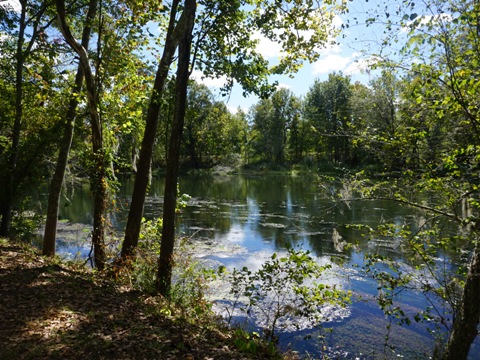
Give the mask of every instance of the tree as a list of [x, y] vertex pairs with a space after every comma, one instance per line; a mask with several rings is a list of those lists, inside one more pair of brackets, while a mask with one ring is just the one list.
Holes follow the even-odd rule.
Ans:
[[299, 101], [290, 90], [284, 89], [279, 89], [269, 99], [261, 99], [257, 105], [252, 110], [253, 126], [253, 130], [256, 135], [254, 146], [259, 156], [266, 156], [266, 160], [271, 163], [280, 164], [284, 163], [287, 148], [288, 132], [293, 121], [298, 120], [300, 109], [300, 105]]
[[[249, 48], [235, 48], [237, 57], [233, 64], [225, 52], [225, 40], [230, 45], [231, 39], [218, 32], [204, 32], [203, 29], [213, 30], [212, 25], [221, 26], [224, 20], [229, 27], [241, 19], [240, 2], [230, 3], [217, 3], [205, 2], [206, 10], [203, 17], [199, 17], [202, 27], [198, 35], [203, 41], [197, 43], [198, 47], [194, 49], [194, 63], [197, 55], [203, 51], [204, 56], [201, 63], [210, 65], [221, 74], [225, 71], [220, 66], [227, 64], [231, 66], [228, 73], [232, 77], [227, 87], [231, 86], [234, 77], [242, 84], [246, 91], [267, 92], [269, 87], [263, 81], [251, 82], [249, 70], [265, 79], [270, 72], [278, 73], [295, 70], [299, 67], [298, 59], [302, 56], [314, 59], [316, 55], [314, 41], [321, 41], [326, 32], [317, 33], [319, 29], [325, 30], [317, 14], [312, 8], [310, 0], [305, 4], [288, 7], [289, 1], [283, 4], [258, 1], [257, 6], [262, 5], [266, 7], [266, 15], [259, 7], [253, 12], [254, 16], [260, 16], [255, 24], [275, 39], [283, 40], [282, 46], [285, 51], [289, 47], [287, 54], [278, 66], [274, 66], [272, 70], [265, 66], [265, 61]], [[180, 146], [182, 130], [176, 128], [175, 121], [183, 128], [183, 118], [178, 117], [174, 122], [170, 143], [169, 159], [172, 155], [172, 163], [167, 159], [167, 167], [165, 191], [161, 252], [159, 262], [158, 284], [159, 292], [165, 296], [169, 296], [173, 261], [174, 233], [177, 184], [178, 162], [179, 152], [173, 150]], [[183, 101], [184, 94], [187, 84], [180, 86], [180, 82], [186, 79], [178, 79], [180, 71], [188, 72], [188, 62], [185, 58], [185, 69], [180, 70], [180, 63], [177, 72], [177, 101]], [[233, 36], [250, 38], [249, 34], [251, 30], [244, 26], [234, 28]], [[298, 31], [298, 23], [302, 30], [310, 27], [316, 31], [307, 41]], [[275, 25], [285, 29], [285, 36], [277, 37], [272, 31]], [[193, 17], [196, 12], [188, 13], [189, 7], [196, 7], [194, 3], [186, 1], [184, 14]], [[181, 108], [182, 103], [176, 103], [175, 115], [184, 116], [186, 110]], [[190, 47], [188, 31], [183, 39], [186, 47]], [[215, 41], [211, 42], [205, 40], [207, 35], [211, 36]], [[202, 68], [207, 73], [213, 70], [207, 66]], [[293, 56], [290, 52], [292, 46], [297, 49]], [[218, 12], [220, 16], [212, 17], [212, 11]], [[290, 11], [292, 17], [284, 15], [286, 10]], [[243, 72], [239, 74], [235, 71], [238, 66]], [[233, 77], [230, 71], [233, 67]], [[286, 4], [287, 9], [281, 7]], [[295, 40], [299, 42], [291, 44]], [[180, 58], [182, 54], [179, 48]]]
[[[188, 91], [188, 99], [187, 110], [185, 119], [184, 144], [186, 154], [190, 157], [190, 165], [195, 168], [199, 168], [202, 162], [202, 153], [204, 153], [206, 143], [208, 143], [207, 138], [209, 136], [208, 131], [209, 124], [207, 124], [209, 113], [212, 109], [214, 100], [213, 99], [213, 95], [210, 91], [207, 86], [191, 82]], [[220, 133], [214, 134], [218, 137]]]
[[288, 137], [288, 152], [290, 161], [294, 163], [299, 163], [303, 159], [305, 151], [307, 147], [305, 141], [307, 137], [307, 127], [305, 122], [300, 112], [295, 113], [291, 121]]
[[210, 167], [221, 163], [227, 159], [231, 159], [234, 153], [240, 154], [243, 139], [241, 139], [242, 133], [245, 130], [242, 123], [229, 112], [225, 104], [222, 102], [215, 101], [211, 92], [206, 86], [191, 81], [188, 92], [188, 102], [185, 123], [185, 128], [182, 142], [183, 146], [183, 155], [189, 157], [189, 165], [195, 168], [207, 166]]
[[[395, 133], [403, 145], [410, 145], [410, 152], [418, 152], [422, 145], [429, 149], [432, 139], [432, 131], [443, 132], [449, 143], [436, 148], [435, 162], [420, 161], [421, 168], [407, 168], [398, 186], [390, 181], [388, 193], [398, 201], [424, 211], [428, 220], [417, 232], [406, 238], [412, 252], [423, 260], [419, 267], [431, 273], [438, 281], [437, 286], [427, 285], [422, 289], [438, 297], [451, 307], [452, 319], [441, 318], [449, 332], [445, 349], [438, 349], [436, 356], [443, 359], [466, 359], [472, 342], [477, 336], [480, 317], [480, 220], [479, 174], [480, 128], [479, 84], [480, 42], [479, 22], [480, 4], [476, 1], [455, 1], [446, 2], [428, 1], [423, 9], [408, 1], [397, 11], [400, 18], [396, 24], [405, 30], [407, 37], [402, 53], [404, 60], [408, 61], [408, 67], [397, 60], [387, 62], [388, 67], [395, 63], [398, 69], [405, 69], [407, 85], [401, 94], [400, 111], [407, 125]], [[469, 255], [467, 263], [458, 263], [465, 270], [448, 279], [440, 279], [435, 257], [448, 248], [457, 251], [467, 251]], [[454, 235], [445, 232], [447, 224], [455, 224], [458, 229]], [[419, 160], [431, 159], [431, 154], [427, 153], [416, 155]], [[397, 32], [384, 43], [400, 40]], [[393, 26], [395, 20], [389, 19], [388, 23]]]
[[[228, 113], [228, 117], [226, 120], [226, 132], [224, 140], [224, 145], [226, 149], [223, 155], [228, 157], [221, 160], [231, 166], [236, 164], [231, 157], [236, 157], [239, 166], [242, 161], [242, 154], [245, 154], [248, 134], [248, 124], [245, 113], [239, 109], [238, 109], [235, 114]], [[224, 103], [222, 107], [225, 107]]]
[[121, 254], [118, 264], [122, 265], [132, 257], [137, 246], [140, 232], [141, 221], [143, 214], [143, 209], [146, 193], [149, 181], [149, 177], [154, 145], [157, 131], [162, 100], [169, 70], [172, 63], [178, 45], [179, 39], [184, 29], [186, 19], [183, 11], [178, 22], [176, 18], [179, 11], [179, 0], [174, 0], [170, 7], [169, 21], [163, 49], [163, 53], [156, 72], [154, 83], [147, 111], [145, 128], [137, 166], [137, 170], [127, 222]]
[[[203, 11], [197, 18], [197, 26], [194, 35], [197, 40], [192, 51], [193, 57], [192, 63], [197, 65], [205, 75], [215, 77], [225, 75], [229, 78], [223, 90], [229, 90], [233, 85], [234, 79], [247, 91], [265, 95], [272, 91], [272, 87], [268, 82], [268, 75], [282, 73], [296, 70], [304, 59], [314, 59], [318, 57], [317, 46], [328, 41], [329, 22], [333, 17], [331, 10], [323, 7], [314, 8], [314, 1], [291, 4], [291, 1], [273, 2], [264, 0], [217, 2], [205, 1], [199, 2]], [[165, 40], [164, 51], [155, 82], [152, 98], [147, 115], [147, 123], [142, 146], [121, 256], [121, 262], [133, 256], [137, 245], [146, 191], [148, 183], [148, 176], [158, 122], [159, 106], [170, 65], [180, 37], [185, 29], [185, 10], [176, 22], [176, 16], [179, 11], [179, 1], [174, 1], [170, 8], [170, 18]], [[285, 54], [280, 64], [270, 67], [267, 61], [254, 49], [258, 41], [252, 38], [252, 32], [256, 29], [272, 40], [280, 41]], [[162, 242], [168, 243], [167, 249], [173, 249], [174, 231], [168, 227], [175, 225], [173, 221], [164, 223]], [[176, 202], [176, 197], [166, 191], [165, 201]], [[252, 11], [244, 11], [242, 6], [252, 5]], [[314, 30], [309, 36], [299, 31]], [[216, 31], [221, 28], [229, 32], [227, 37], [223, 31]], [[168, 205], [168, 209], [174, 213], [175, 207]], [[283, 29], [282, 34], [278, 34], [275, 29]], [[167, 258], [171, 258], [171, 254], [161, 254]], [[167, 265], [161, 266], [171, 266], [171, 262], [167, 260]], [[173, 215], [164, 213], [165, 218]], [[164, 290], [169, 288], [167, 281]], [[202, 60], [195, 63], [195, 59]]]
[[203, 154], [204, 162], [209, 165], [216, 165], [220, 164], [231, 165], [236, 165], [229, 163], [229, 159], [233, 159], [235, 154], [240, 154], [243, 140], [242, 136], [245, 130], [245, 123], [241, 123], [241, 119], [237, 118], [230, 113], [225, 103], [221, 102], [215, 101], [207, 115], [207, 121], [202, 133], [205, 137], [203, 144]]
[[401, 169], [405, 162], [405, 155], [398, 151], [403, 147], [395, 143], [397, 136], [397, 132], [401, 131], [402, 124], [398, 115], [398, 98], [400, 90], [400, 84], [396, 77], [393, 69], [383, 69], [381, 75], [372, 80], [369, 84], [373, 92], [373, 108], [369, 124], [371, 131], [369, 135], [373, 137], [377, 143], [377, 147], [371, 149], [377, 152], [377, 158], [381, 159], [388, 170], [396, 170]]
[[20, 2], [20, 10], [18, 14], [1, 6], [0, 11], [2, 18], [2, 28], [15, 31], [12, 35], [15, 39], [14, 61], [13, 66], [15, 73], [13, 81], [15, 91], [13, 108], [8, 111], [15, 118], [7, 141], [9, 146], [5, 148], [3, 155], [5, 159], [0, 198], [1, 202], [0, 208], [2, 219], [0, 226], [0, 236], [8, 236], [10, 231], [13, 207], [18, 195], [19, 187], [23, 180], [24, 169], [19, 169], [19, 161], [21, 157], [21, 145], [22, 128], [24, 124], [24, 82], [26, 61], [32, 54], [36, 45], [43, 49], [41, 42], [44, 31], [51, 25], [52, 20], [44, 17], [48, 4], [44, 2], [28, 4], [26, 0]]
[[[477, 327], [480, 320], [480, 305], [478, 301], [480, 294], [480, 227], [478, 174], [480, 170], [478, 166], [478, 152], [480, 148], [480, 106], [479, 99], [480, 84], [474, 80], [479, 77], [480, 50], [479, 45], [480, 36], [478, 15], [480, 11], [480, 5], [477, 1], [460, 2], [453, 1], [446, 5], [434, 3], [430, 7], [438, 15], [427, 20], [427, 30], [433, 29], [432, 53], [429, 61], [420, 63], [418, 67], [414, 67], [415, 73], [424, 79], [425, 96], [419, 99], [434, 110], [437, 118], [442, 119], [445, 111], [451, 114], [451, 119], [455, 122], [458, 135], [453, 138], [455, 142], [443, 156], [443, 167], [449, 176], [443, 177], [443, 184], [449, 195], [448, 204], [453, 200], [457, 204], [466, 203], [470, 210], [458, 215], [452, 207], [451, 212], [456, 213], [455, 220], [469, 229], [466, 236], [471, 242], [473, 246], [459, 306], [455, 315], [443, 359], [466, 358], [471, 344], [478, 334]], [[421, 46], [420, 40], [426, 36], [421, 34], [418, 41], [413, 36], [424, 30], [415, 28], [421, 25], [420, 18], [411, 25], [411, 33], [414, 40], [413, 54], [418, 50], [414, 46]], [[451, 20], [440, 16], [444, 11], [453, 15]], [[443, 90], [441, 96], [436, 96], [439, 88]], [[427, 172], [424, 177], [428, 179], [431, 174]], [[435, 80], [429, 83], [428, 78]]]
[[104, 239], [105, 233], [105, 217], [107, 205], [107, 187], [106, 176], [108, 167], [104, 145], [104, 141], [101, 117], [99, 113], [98, 90], [93, 71], [90, 62], [87, 50], [74, 37], [66, 20], [66, 13], [64, 0], [56, 0], [56, 5], [60, 29], [67, 43], [79, 56], [84, 75], [86, 87], [91, 126], [92, 138], [92, 146], [93, 166], [91, 180], [94, 197], [94, 214], [92, 240], [94, 251], [95, 266], [101, 270], [104, 268], [106, 259]]
[[352, 87], [352, 95], [350, 100], [351, 106], [351, 129], [353, 133], [352, 150], [352, 165], [362, 165], [379, 164], [379, 158], [377, 158], [376, 150], [379, 146], [376, 141], [372, 141], [373, 132], [375, 128], [373, 124], [374, 114], [375, 94], [371, 88], [357, 81]]
[[402, 144], [397, 133], [401, 132], [408, 124], [405, 117], [401, 117], [399, 113], [400, 105], [400, 95], [404, 82], [397, 79], [397, 71], [393, 68], [385, 67], [380, 75], [375, 77], [369, 82], [368, 87], [358, 82], [352, 85], [352, 94], [350, 100], [351, 118], [349, 127], [355, 143], [356, 149], [352, 152], [353, 162], [357, 163], [362, 159], [363, 163], [375, 165], [383, 171], [401, 170], [407, 162], [412, 161], [406, 148], [411, 148], [410, 144]]
[[184, 21], [179, 40], [178, 59], [178, 63], [176, 75], [176, 94], [174, 115], [167, 162], [164, 197], [163, 216], [162, 239], [158, 264], [157, 287], [160, 294], [164, 296], [168, 297], [170, 293], [173, 263], [173, 257], [177, 188], [179, 159], [181, 142], [185, 115], [187, 103], [187, 90], [189, 77], [191, 72], [190, 67], [190, 60], [192, 40], [192, 33], [195, 19], [196, 5], [196, 0], [186, 0], [184, 10], [182, 14]]
[[318, 155], [322, 155], [329, 161], [336, 163], [343, 162], [347, 162], [351, 159], [349, 135], [349, 126], [351, 115], [350, 103], [351, 91], [350, 77], [340, 73], [329, 74], [328, 80], [323, 82], [316, 80], [307, 94], [305, 100], [305, 113], [306, 119], [315, 131], [314, 140], [315, 149]]
[[299, 118], [300, 106], [300, 102], [289, 89], [280, 89], [272, 95], [272, 100], [274, 111], [273, 115], [276, 120], [276, 123], [273, 128], [276, 133], [277, 131], [279, 136], [274, 144], [274, 159], [276, 163], [283, 163], [285, 159], [288, 137], [288, 133], [292, 126], [293, 121]]
[[[73, 139], [75, 124], [77, 107], [79, 102], [79, 95], [83, 86], [83, 69], [80, 63], [75, 76], [75, 82], [72, 89], [65, 115], [65, 124], [63, 136], [54, 173], [51, 180], [50, 188], [47, 207], [47, 212], [42, 250], [43, 255], [54, 256], [55, 251], [58, 211], [61, 192], [71, 146]], [[97, 1], [90, 1], [87, 12], [81, 40], [81, 46], [88, 51], [93, 22], [96, 15], [97, 7]]]
[[[261, 160], [271, 162], [273, 163], [273, 151], [272, 144], [269, 144], [270, 140], [274, 141], [276, 139], [270, 139], [271, 134], [267, 133], [271, 126], [270, 125], [274, 120], [272, 118], [273, 108], [271, 99], [267, 98], [268, 99], [262, 99], [255, 105], [254, 105], [250, 111], [250, 116], [252, 120], [252, 129], [251, 133], [252, 137], [252, 146], [256, 155]], [[278, 136], [278, 134], [273, 134], [273, 136]]]
[[[175, 99], [175, 78], [171, 75], [167, 80], [163, 94], [161, 107], [159, 111], [160, 116], [156, 138], [157, 146], [153, 148], [152, 160], [151, 164], [152, 168], [165, 168], [167, 160], [169, 143], [169, 137], [173, 118]], [[143, 136], [142, 132], [139, 143], [141, 143]]]
[[[94, 198], [94, 208], [92, 240], [94, 251], [95, 266], [103, 270], [106, 261], [105, 246], [105, 233], [108, 221], [109, 196], [113, 190], [112, 184], [114, 179], [113, 160], [117, 147], [119, 134], [123, 131], [131, 132], [133, 128], [138, 126], [138, 121], [141, 117], [144, 98], [141, 91], [147, 88], [144, 82], [145, 63], [138, 60], [138, 56], [133, 55], [135, 50], [147, 43], [142, 38], [142, 26], [163, 9], [156, 4], [149, 3], [123, 5], [119, 8], [119, 2], [98, 2], [102, 15], [95, 20], [96, 44], [95, 51], [88, 52], [74, 37], [73, 30], [67, 23], [67, 15], [64, 1], [56, 1], [60, 29], [67, 43], [79, 58], [84, 75], [91, 136], [91, 155], [87, 160], [91, 187]], [[122, 108], [127, 101], [128, 111]]]

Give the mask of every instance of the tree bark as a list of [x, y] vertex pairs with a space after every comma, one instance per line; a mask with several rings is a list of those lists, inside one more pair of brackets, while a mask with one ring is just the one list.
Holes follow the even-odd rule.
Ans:
[[[45, 30], [52, 23], [47, 23], [41, 28], [39, 25], [48, 4], [43, 4], [38, 10], [35, 15], [27, 19], [27, 0], [20, 0], [21, 9], [18, 30], [18, 36], [16, 53], [15, 55], [16, 61], [15, 90], [16, 88], [15, 101], [15, 115], [12, 136], [12, 144], [7, 165], [7, 170], [5, 175], [3, 188], [0, 193], [0, 212], [2, 216], [2, 220], [0, 226], [0, 236], [8, 236], [10, 232], [12, 217], [12, 212], [17, 190], [17, 186], [21, 177], [17, 171], [18, 161], [20, 154], [20, 142], [23, 112], [23, 69], [26, 59], [31, 52], [33, 47], [40, 32]], [[33, 29], [30, 39], [25, 47], [25, 32], [30, 23]]]
[[464, 287], [462, 299], [459, 308], [459, 312], [456, 317], [453, 324], [453, 329], [448, 340], [446, 350], [442, 358], [444, 360], [458, 360], [467, 359], [470, 348], [478, 333], [477, 327], [480, 320], [480, 255], [479, 242], [478, 238], [473, 253]]
[[92, 238], [95, 265], [99, 270], [103, 270], [105, 263], [105, 253], [104, 242], [106, 222], [105, 218], [107, 206], [107, 191], [105, 153], [100, 115], [98, 111], [98, 102], [94, 76], [90, 65], [87, 51], [82, 45], [75, 40], [66, 22], [64, 0], [56, 0], [57, 13], [61, 31], [66, 41], [72, 49], [76, 52], [80, 59], [80, 63], [83, 69], [87, 94], [88, 107], [90, 115], [92, 135], [92, 149], [94, 160], [94, 168], [91, 177], [91, 183], [94, 196], [94, 214]]
[[188, 80], [190, 75], [190, 61], [192, 38], [192, 33], [195, 17], [196, 5], [196, 1], [192, 0], [186, 0], [183, 14], [186, 16], [186, 21], [182, 36], [179, 43], [179, 47], [178, 64], [176, 78], [176, 91], [175, 108], [167, 162], [163, 214], [163, 218], [162, 239], [158, 264], [157, 288], [160, 294], [166, 297], [170, 295], [173, 260], [173, 253], [175, 238], [175, 214], [177, 194], [178, 167], [183, 128], [186, 109]]
[[[83, 84], [84, 75], [83, 68], [79, 63], [76, 75], [75, 80], [67, 110], [64, 132], [54, 173], [52, 177], [50, 188], [47, 208], [47, 212], [42, 251], [45, 256], [55, 256], [55, 251], [58, 213], [60, 196], [65, 173], [74, 133], [76, 113], [78, 102], [78, 95], [81, 91]], [[92, 0], [89, 5], [86, 17], [86, 22], [83, 31], [81, 44], [84, 49], [88, 51], [90, 36], [92, 27], [91, 26], [96, 15], [97, 7], [97, 0]]]
[[147, 113], [145, 130], [140, 151], [132, 196], [121, 254], [116, 264], [120, 266], [133, 256], [138, 243], [142, 217], [146, 193], [149, 181], [150, 168], [155, 140], [159, 121], [161, 102], [168, 76], [169, 69], [173, 60], [178, 43], [178, 29], [184, 21], [184, 15], [183, 14], [176, 25], [176, 18], [179, 0], [173, 0], [171, 8], [170, 19], [163, 54], [157, 70], [152, 93]]
[[10, 232], [12, 216], [12, 212], [15, 190], [15, 179], [19, 153], [19, 149], [21, 126], [23, 111], [22, 96], [23, 98], [23, 69], [25, 58], [23, 50], [25, 32], [26, 26], [26, 5], [25, 1], [21, 1], [21, 8], [19, 30], [16, 54], [16, 75], [15, 116], [12, 135], [12, 144], [5, 181], [5, 187], [2, 189], [3, 193], [1, 208], [2, 221], [0, 227], [0, 236], [8, 236]]

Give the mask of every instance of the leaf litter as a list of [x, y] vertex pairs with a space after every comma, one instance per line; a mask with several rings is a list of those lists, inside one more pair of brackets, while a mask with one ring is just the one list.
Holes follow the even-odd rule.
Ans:
[[162, 312], [166, 302], [159, 297], [149, 296], [120, 284], [73, 263], [63, 263], [56, 259], [48, 259], [41, 256], [30, 246], [0, 240], [0, 359], [76, 359], [80, 358], [103, 359], [255, 359], [278, 358], [278, 354], [273, 355], [261, 350], [254, 353], [242, 352], [235, 347], [235, 332], [212, 322], [193, 321]]

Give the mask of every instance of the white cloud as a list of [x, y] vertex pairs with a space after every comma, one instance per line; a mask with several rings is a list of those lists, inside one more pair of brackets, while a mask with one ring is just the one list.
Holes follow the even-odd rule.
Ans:
[[18, 13], [21, 12], [21, 6], [19, 1], [17, 0], [2, 0], [4, 1], [0, 1], [0, 7], [4, 8], [7, 11], [13, 11]]
[[345, 69], [345, 74], [348, 75], [356, 74], [364, 72], [368, 70], [369, 68], [368, 62], [364, 59], [359, 59], [361, 60], [356, 60], [348, 65]]
[[200, 71], [196, 70], [192, 72], [191, 77], [192, 79], [209, 87], [216, 88], [220, 88], [225, 85], [227, 81], [227, 77], [226, 76], [222, 76], [217, 78], [205, 77]]
[[290, 89], [291, 87], [290, 85], [283, 83], [279, 83], [277, 87], [277, 89]]
[[320, 59], [316, 61], [313, 65], [313, 75], [325, 74], [329, 73], [333, 71], [343, 71], [347, 66], [347, 65], [353, 61], [352, 55], [348, 56], [341, 55], [342, 50], [339, 44], [335, 44], [321, 50], [321, 54]]
[[349, 75], [362, 73], [366, 72], [371, 69], [372, 66], [380, 61], [381, 59], [374, 57], [359, 58], [359, 54], [354, 54], [351, 56], [355, 59], [344, 69], [345, 74]]
[[259, 41], [255, 50], [264, 57], [267, 58], [273, 58], [280, 57], [282, 52], [282, 48], [280, 44], [270, 40], [259, 32], [255, 32], [252, 36], [252, 39]]
[[340, 55], [332, 54], [322, 58], [313, 64], [313, 75], [321, 74], [325, 74], [329, 73], [333, 71], [342, 71], [346, 68], [347, 64], [351, 62], [351, 58], [342, 56]]
[[[344, 71], [354, 60], [357, 55], [356, 53], [348, 55], [344, 55], [342, 46], [336, 42], [334, 38], [330, 38], [328, 44], [318, 49], [320, 56], [319, 60], [312, 64], [313, 66], [312, 74], [315, 75], [327, 74], [336, 71]], [[338, 15], [335, 15], [332, 20], [332, 27], [338, 30], [344, 22]]]
[[[282, 57], [282, 47], [280, 43], [272, 41], [258, 31], [257, 31], [252, 34], [252, 39], [258, 40], [256, 51], [267, 59], [276, 58]], [[314, 30], [299, 30], [298, 35], [302, 36], [307, 42], [314, 34]], [[331, 26], [335, 29], [339, 29], [343, 23], [343, 20], [337, 15], [335, 15], [332, 20]], [[281, 35], [282, 31], [278, 29], [274, 31], [277, 36]]]
[[227, 108], [231, 114], [235, 114], [237, 113], [239, 109], [245, 113], [248, 113], [249, 109], [249, 107], [245, 106], [237, 106], [229, 105], [227, 102], [226, 104]]
[[374, 57], [363, 57], [361, 53], [357, 52], [349, 53], [345, 53], [342, 46], [338, 44], [336, 44], [323, 49], [319, 60], [314, 63], [312, 73], [314, 75], [328, 74], [334, 71], [341, 71], [348, 75], [359, 74], [368, 71], [374, 64], [381, 59]]
[[332, 24], [334, 28], [338, 29], [342, 26], [344, 22], [343, 21], [340, 17], [341, 16], [335, 15], [332, 20]]

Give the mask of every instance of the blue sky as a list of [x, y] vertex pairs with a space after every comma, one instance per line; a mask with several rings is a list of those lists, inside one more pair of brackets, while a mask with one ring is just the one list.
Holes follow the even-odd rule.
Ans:
[[[306, 63], [293, 78], [287, 75], [272, 77], [272, 81], [278, 81], [279, 87], [288, 88], [297, 96], [304, 96], [313, 84], [315, 79], [326, 80], [330, 72], [341, 71], [345, 74], [351, 76], [352, 82], [359, 81], [366, 85], [374, 74], [363, 71], [368, 68], [369, 55], [377, 49], [382, 37], [382, 27], [367, 27], [363, 25], [367, 11], [371, 10], [379, 4], [382, 4], [381, 0], [353, 0], [349, 3], [349, 12], [335, 17], [333, 25], [339, 27], [343, 24], [350, 24], [348, 29], [342, 30], [341, 35], [336, 38], [338, 44], [319, 49], [320, 57], [315, 63]], [[257, 102], [258, 98], [252, 95], [247, 98], [243, 97], [241, 88], [236, 86], [228, 98], [223, 98], [218, 95], [217, 99], [225, 101], [232, 112], [239, 108], [246, 111]], [[257, 50], [273, 64], [277, 63], [281, 53], [281, 49], [279, 45], [259, 36], [260, 43]], [[210, 87], [215, 94], [219, 94], [218, 90], [224, 83], [224, 79], [203, 79], [200, 81]], [[19, 9], [18, 0], [1, 0], [2, 5], [10, 4], [14, 9]], [[399, 0], [389, 2], [388, 6], [394, 7]], [[194, 72], [193, 77], [197, 79], [201, 79], [201, 74]], [[354, 25], [357, 19], [361, 25]]]
[[[294, 77], [284, 76], [271, 78], [278, 81], [280, 87], [289, 88], [296, 96], [305, 96], [316, 79], [323, 81], [327, 79], [329, 73], [342, 71], [345, 75], [349, 75], [353, 83], [357, 81], [367, 85], [370, 80], [379, 75], [379, 71], [370, 71], [370, 64], [374, 62], [375, 54], [381, 53], [383, 58], [400, 60], [400, 51], [405, 42], [409, 30], [399, 25], [406, 11], [407, 17], [410, 13], [423, 19], [418, 27], [433, 20], [439, 23], [452, 20], [450, 14], [435, 12], [439, 10], [435, 6], [428, 8], [428, 2], [415, 2], [414, 8], [406, 10], [402, 0], [350, 0], [348, 4], [349, 12], [336, 16], [334, 26], [348, 25], [336, 39], [337, 44], [320, 49], [320, 58], [314, 63], [306, 63]], [[236, 87], [228, 98], [218, 98], [225, 101], [231, 111], [235, 112], [238, 107], [246, 111], [259, 100], [255, 95], [244, 99], [241, 88]], [[281, 53], [278, 45], [263, 39], [258, 50], [274, 64], [278, 62]], [[222, 83], [218, 80], [205, 79], [201, 81], [209, 86], [215, 91]], [[379, 19], [369, 26], [365, 26], [366, 20], [374, 14], [379, 14]], [[395, 36], [396, 41], [392, 41], [386, 46], [381, 44], [387, 36]], [[419, 60], [402, 56], [402, 63], [407, 66], [413, 61]], [[386, 29], [385, 22], [388, 18], [393, 24], [390, 33]]]
[[[304, 96], [316, 79], [322, 81], [327, 79], [329, 73], [336, 71], [341, 71], [345, 74], [351, 76], [352, 82], [359, 81], [365, 84], [376, 74], [365, 71], [371, 58], [369, 54], [375, 51], [380, 43], [383, 36], [380, 26], [367, 27], [363, 25], [354, 25], [357, 18], [360, 24], [364, 22], [367, 10], [371, 9], [377, 5], [378, 1], [354, 0], [349, 3], [350, 10], [347, 14], [336, 16], [334, 20], [334, 26], [339, 27], [343, 24], [350, 24], [349, 28], [342, 31], [337, 38], [337, 44], [320, 49], [320, 58], [314, 63], [305, 63], [298, 73], [292, 78], [286, 75], [271, 77], [278, 82], [280, 87], [289, 88], [296, 96]], [[241, 88], [236, 86], [228, 98], [217, 97], [226, 102], [230, 110], [234, 112], [238, 107], [246, 111], [259, 100], [256, 96], [243, 97]], [[262, 38], [257, 50], [273, 64], [277, 63], [281, 55], [280, 46], [266, 39]], [[202, 79], [201, 81], [212, 89], [216, 94], [218, 89], [223, 83], [223, 79]], [[201, 74], [194, 72], [193, 77], [200, 80]]]

